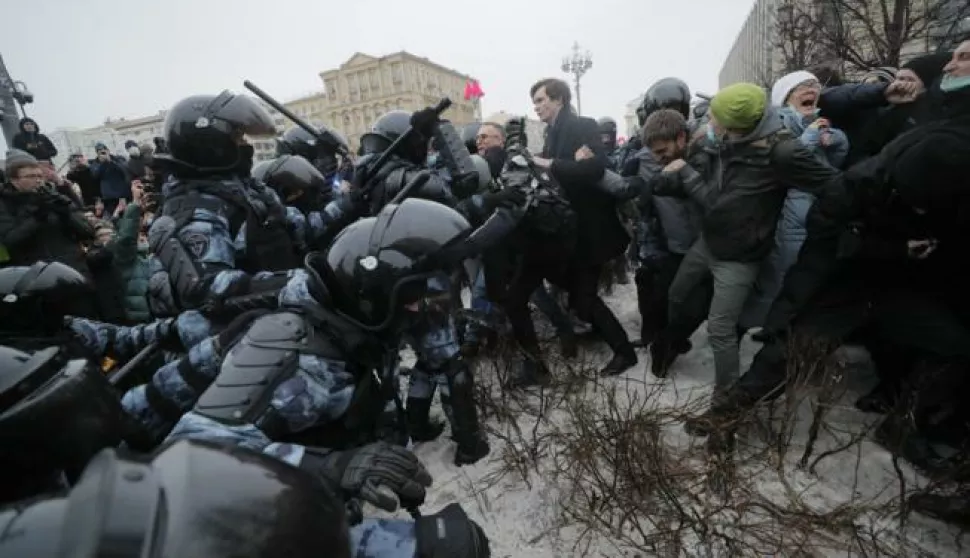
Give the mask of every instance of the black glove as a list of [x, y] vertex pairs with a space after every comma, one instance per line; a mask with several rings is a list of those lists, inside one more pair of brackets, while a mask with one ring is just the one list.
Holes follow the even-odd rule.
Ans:
[[518, 207], [525, 203], [526, 197], [525, 193], [517, 188], [506, 188], [498, 192], [483, 194], [482, 199], [483, 209], [488, 213], [490, 213], [499, 207], [507, 207], [509, 208]]
[[410, 124], [413, 129], [421, 134], [426, 138], [430, 138], [434, 135], [435, 127], [438, 123], [438, 116], [437, 112], [434, 108], [429, 107], [415, 112], [411, 115]]
[[489, 541], [481, 527], [469, 518], [459, 504], [452, 503], [434, 515], [426, 515], [416, 520], [415, 527], [417, 541], [416, 558], [490, 558]]
[[382, 442], [378, 442], [363, 447], [341, 452], [332, 452], [322, 457], [309, 448], [299, 466], [338, 487], [346, 498], [358, 498], [387, 511], [396, 511], [399, 501], [407, 507], [420, 505], [425, 500], [426, 488], [432, 484], [431, 476], [413, 453], [402, 447]]

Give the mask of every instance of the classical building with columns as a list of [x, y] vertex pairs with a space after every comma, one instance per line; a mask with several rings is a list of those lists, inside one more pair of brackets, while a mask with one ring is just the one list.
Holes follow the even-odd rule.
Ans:
[[334, 128], [345, 136], [353, 149], [357, 148], [361, 135], [369, 130], [374, 121], [385, 112], [396, 109], [411, 111], [435, 104], [443, 97], [449, 97], [454, 104], [442, 115], [458, 126], [480, 119], [481, 104], [476, 100], [464, 100], [464, 86], [472, 77], [404, 51], [378, 57], [357, 52], [337, 68], [320, 72], [324, 90], [285, 103], [286, 107], [305, 119], [323, 123]]

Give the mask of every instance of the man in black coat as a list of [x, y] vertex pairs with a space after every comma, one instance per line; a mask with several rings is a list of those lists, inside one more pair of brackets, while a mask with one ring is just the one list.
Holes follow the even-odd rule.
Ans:
[[[637, 363], [637, 357], [625, 331], [615, 316], [598, 295], [598, 281], [606, 263], [623, 254], [630, 240], [617, 215], [615, 198], [593, 187], [602, 177], [607, 165], [607, 158], [596, 121], [576, 115], [570, 107], [571, 93], [568, 85], [559, 79], [543, 79], [532, 86], [530, 92], [537, 115], [548, 126], [542, 156], [534, 159], [537, 166], [548, 171], [564, 190], [576, 215], [578, 236], [562, 281], [570, 296], [570, 303], [581, 318], [592, 323], [614, 352], [614, 357], [600, 373], [610, 376], [620, 374]], [[593, 158], [577, 160], [577, 152], [585, 147], [595, 153]]]
[[6, 157], [6, 171], [8, 182], [0, 186], [0, 242], [8, 252], [10, 265], [28, 266], [37, 261], [59, 262], [70, 266], [89, 278], [91, 277], [80, 242], [93, 239], [93, 230], [83, 216], [82, 212], [70, 200], [44, 183], [44, 174], [38, 161], [28, 153], [17, 150], [9, 150]]

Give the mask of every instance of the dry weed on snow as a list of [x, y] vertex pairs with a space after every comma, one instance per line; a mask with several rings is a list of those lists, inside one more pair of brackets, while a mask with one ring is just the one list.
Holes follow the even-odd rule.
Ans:
[[[706, 440], [690, 438], [683, 432], [683, 418], [705, 409], [714, 373], [704, 327], [693, 337], [694, 349], [675, 363], [668, 380], [659, 380], [650, 375], [647, 351], [639, 351], [640, 365], [617, 378], [597, 378], [595, 372], [608, 356], [589, 344], [577, 362], [555, 362], [555, 384], [545, 389], [509, 393], [499, 388], [511, 365], [503, 356], [481, 359], [476, 368], [480, 404], [492, 448], [490, 456], [476, 465], [457, 468], [451, 464], [454, 447], [447, 435], [414, 449], [436, 479], [424, 508], [431, 513], [456, 500], [489, 533], [493, 557], [530, 558], [582, 556], [737, 557], [891, 557], [970, 556], [962, 532], [917, 514], [899, 513], [904, 496], [924, 487], [928, 482], [867, 438], [877, 416], [857, 412], [851, 402], [874, 381], [864, 357], [845, 351], [822, 366], [813, 358], [809, 378], [740, 429], [735, 460], [712, 460], [705, 448]], [[619, 286], [607, 301], [633, 336], [639, 322], [633, 286]], [[758, 345], [746, 339], [742, 344], [742, 366], [745, 370]]]

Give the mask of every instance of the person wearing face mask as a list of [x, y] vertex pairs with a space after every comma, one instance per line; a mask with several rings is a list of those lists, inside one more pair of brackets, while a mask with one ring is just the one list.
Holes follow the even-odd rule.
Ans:
[[135, 141], [129, 140], [125, 142], [125, 149], [128, 155], [127, 168], [128, 173], [131, 180], [145, 180], [147, 165], [152, 153], [144, 153], [139, 145]]
[[[804, 70], [785, 75], [776, 82], [772, 89], [772, 102], [778, 110], [785, 128], [794, 135], [815, 155], [816, 159], [837, 169], [843, 165], [849, 150], [848, 137], [840, 130], [833, 127], [827, 119], [819, 117], [817, 105], [822, 86], [814, 75]], [[753, 291], [739, 320], [739, 333], [761, 325], [771, 305], [781, 288], [781, 284], [787, 270], [795, 261], [806, 236], [806, 216], [816, 198], [808, 192], [792, 189], [787, 192], [775, 232], [775, 244], [768, 256], [763, 262]]]
[[[941, 412], [966, 417], [966, 406], [953, 398], [966, 376], [962, 373], [970, 359], [970, 334], [965, 325], [970, 314], [970, 300], [966, 293], [967, 276], [965, 239], [970, 226], [970, 200], [963, 177], [970, 176], [970, 40], [958, 46], [944, 69], [944, 78], [934, 86], [940, 97], [939, 119], [920, 125], [891, 141], [880, 153], [848, 169], [837, 179], [842, 185], [837, 196], [820, 197], [808, 218], [808, 236], [795, 264], [788, 271], [782, 289], [764, 322], [771, 335], [746, 372], [710, 410], [689, 423], [694, 434], [719, 433], [724, 441], [732, 437], [739, 417], [759, 402], [781, 395], [791, 372], [788, 347], [795, 340], [833, 349], [861, 332], [871, 332], [880, 343], [894, 345], [926, 361], [907, 378], [919, 393], [906, 413], [890, 415], [876, 432], [876, 440], [928, 472], [950, 475], [953, 463], [939, 455], [922, 433], [939, 422]], [[949, 501], [935, 499], [922, 504], [943, 507]]]
[[[712, 100], [710, 129], [719, 146], [715, 161], [719, 167], [717, 188], [706, 205], [699, 237], [684, 257], [670, 286], [668, 308], [670, 324], [680, 321], [693, 292], [706, 281], [713, 278], [714, 289], [708, 316], [708, 328], [715, 369], [714, 401], [718, 400], [740, 374], [737, 326], [746, 301], [756, 280], [762, 260], [769, 254], [774, 243], [774, 233], [787, 191], [794, 188], [817, 194], [825, 194], [838, 172], [826, 164], [819, 162], [806, 146], [785, 129], [776, 109], [770, 106], [765, 91], [755, 84], [739, 83], [723, 88]], [[684, 176], [690, 164], [678, 158], [667, 165], [662, 172]]]
[[273, 190], [251, 178], [254, 149], [246, 138], [276, 135], [275, 123], [265, 109], [255, 101], [245, 96], [225, 91], [217, 95], [195, 95], [178, 102], [167, 114], [163, 129], [168, 152], [153, 158], [162, 161], [173, 179], [165, 184], [164, 201], [149, 231], [150, 249], [167, 273], [173, 296], [182, 309], [204, 309], [219, 323], [234, 316], [238, 302], [244, 297], [247, 307], [255, 296], [264, 296], [271, 302], [287, 279], [286, 271], [299, 267], [299, 258], [286, 209]]

